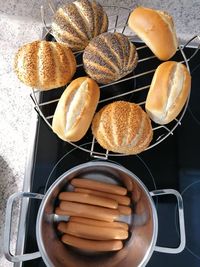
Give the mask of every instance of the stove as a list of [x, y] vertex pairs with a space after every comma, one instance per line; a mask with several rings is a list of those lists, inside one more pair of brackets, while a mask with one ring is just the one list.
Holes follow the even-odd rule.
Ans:
[[[170, 188], [178, 190], [182, 195], [184, 203], [184, 208], [186, 235], [186, 246], [183, 252], [179, 254], [169, 254], [154, 252], [146, 267], [164, 266], [162, 267], [174, 266], [179, 267], [200, 266], [200, 214], [199, 210], [200, 196], [200, 109], [199, 101], [200, 99], [200, 52], [198, 52], [189, 64], [192, 76], [192, 87], [190, 100], [185, 114], [180, 125], [175, 129], [174, 133], [167, 138], [162, 142], [154, 147], [138, 155], [132, 156], [119, 156], [121, 157], [110, 156], [108, 160], [122, 165], [138, 176], [143, 182], [149, 190]], [[33, 192], [44, 194], [53, 182], [62, 174], [69, 169], [79, 164], [94, 160], [97, 160], [88, 153], [77, 148], [68, 143], [60, 140], [52, 131], [39, 115], [36, 122], [34, 144], [29, 162], [24, 189]], [[158, 216], [159, 227], [157, 245], [168, 247], [177, 247], [179, 243], [178, 213], [175, 198], [171, 196], [163, 196], [155, 199]], [[26, 220], [25, 226], [21, 221], [21, 227], [19, 231], [17, 247], [17, 252], [30, 253], [38, 250], [36, 239], [36, 233], [35, 228], [38, 209], [41, 201], [31, 200], [23, 205], [21, 220]], [[46, 266], [41, 258], [21, 263], [15, 263], [14, 266], [33, 267], [41, 267]], [[82, 148], [87, 147], [91, 139], [87, 135], [82, 143]], [[188, 59], [193, 53], [195, 48], [187, 48], [185, 51]], [[40, 101], [48, 100], [47, 93], [40, 93]], [[57, 94], [53, 91], [48, 94]]]

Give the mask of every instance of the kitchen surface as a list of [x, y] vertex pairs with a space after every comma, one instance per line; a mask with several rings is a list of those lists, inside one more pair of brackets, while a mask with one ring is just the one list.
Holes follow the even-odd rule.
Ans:
[[[46, 21], [50, 21], [51, 13], [46, 1], [13, 1], [10, 0], [6, 1], [1, 1], [0, 14], [0, 86], [1, 90], [0, 101], [0, 138], [1, 142], [0, 149], [0, 217], [3, 219], [0, 227], [0, 266], [14, 266], [3, 258], [2, 253], [3, 231], [6, 202], [9, 196], [15, 192], [23, 191], [24, 178], [26, 177], [25, 168], [28, 173], [26, 166], [30, 162], [27, 162], [28, 156], [32, 150], [33, 140], [33, 131], [37, 117], [33, 103], [30, 97], [31, 90], [19, 81], [12, 69], [13, 57], [20, 45], [36, 40], [41, 38], [43, 32], [40, 13], [40, 5], [44, 5]], [[199, 27], [200, 23], [200, 2], [195, 0], [191, 1], [118, 1], [99, 1], [102, 5], [113, 5], [129, 7], [134, 7], [138, 5], [164, 10], [168, 12], [173, 16], [180, 43], [184, 44], [192, 37], [200, 33]], [[193, 191], [197, 190], [199, 185], [198, 180], [199, 174], [195, 171], [186, 175], [191, 175], [192, 182], [198, 186], [192, 188]], [[182, 171], [182, 189], [185, 197], [188, 193], [184, 170]], [[193, 250], [193, 244], [189, 244], [189, 250], [193, 251], [189, 254], [198, 258], [198, 243]], [[195, 121], [195, 110], [187, 115], [184, 122]], [[147, 183], [150, 191], [154, 189], [154, 185], [151, 179], [151, 175], [148, 173]], [[36, 172], [40, 173], [42, 167], [46, 168], [47, 173], [51, 171], [53, 164], [45, 165], [37, 169]], [[11, 245], [12, 250], [14, 250], [16, 228], [16, 223], [14, 223], [13, 230], [13, 241]], [[195, 130], [197, 133], [199, 126], [199, 122], [196, 118], [196, 122], [192, 125], [195, 139]], [[42, 124], [41, 126], [48, 137], [52, 135], [47, 127]], [[13, 216], [14, 216], [13, 222], [17, 222], [18, 206], [16, 205]], [[152, 163], [151, 170], [152, 174], [156, 173], [156, 167]], [[182, 127], [185, 132], [185, 136], [190, 135], [187, 128]], [[126, 167], [126, 162], [123, 158], [120, 163]], [[84, 155], [80, 154], [80, 164], [84, 158]], [[157, 148], [160, 157], [163, 157], [162, 152]], [[149, 152], [144, 152], [144, 158], [147, 157]], [[185, 144], [188, 141], [184, 139], [180, 141]], [[176, 164], [186, 163], [182, 157], [182, 161]], [[199, 261], [197, 260], [194, 266], [199, 266]], [[198, 41], [196, 40], [191, 44], [197, 45]], [[196, 77], [195, 83], [198, 87], [198, 80]], [[169, 144], [173, 146], [173, 137]], [[75, 164], [72, 156], [71, 165]], [[165, 259], [165, 255], [161, 254], [161, 258]], [[164, 141], [160, 148], [165, 147]], [[170, 180], [169, 186], [173, 184], [173, 181]], [[52, 155], [52, 164], [55, 160]], [[190, 214], [185, 214], [190, 217], [194, 209]], [[41, 158], [45, 163], [46, 158]], [[181, 127], [177, 130], [181, 133]], [[195, 166], [195, 156], [193, 164]], [[193, 65], [193, 70], [195, 69], [195, 65]], [[185, 226], [190, 228], [190, 225]], [[43, 148], [41, 143], [41, 150]], [[50, 151], [53, 152], [51, 147]], [[192, 151], [188, 150], [192, 154]]]

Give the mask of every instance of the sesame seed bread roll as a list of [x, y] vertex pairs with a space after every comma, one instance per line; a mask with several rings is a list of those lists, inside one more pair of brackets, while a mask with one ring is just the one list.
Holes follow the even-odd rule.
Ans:
[[133, 71], [137, 64], [138, 58], [137, 52], [135, 47], [129, 40], [126, 36], [120, 33], [114, 32], [116, 33], [104, 33], [93, 39], [85, 49], [83, 56], [83, 62], [85, 71], [88, 75], [99, 83], [103, 84], [107, 84], [117, 80], [127, 75]]
[[127, 154], [137, 154], [145, 150], [149, 145], [152, 139], [153, 135], [152, 127], [151, 122], [147, 114], [142, 109], [139, 105], [132, 103], [124, 101], [117, 101], [103, 107], [94, 117], [92, 124], [92, 130], [93, 134], [100, 145], [105, 149], [113, 152]]
[[72, 78], [76, 70], [76, 61], [71, 49], [66, 46], [66, 45], [54, 42], [40, 41], [34, 41], [34, 42], [23, 45], [18, 51], [15, 57], [14, 62], [14, 70], [16, 73], [18, 78], [25, 84], [34, 88], [37, 88], [41, 90], [48, 90], [60, 87], [66, 85]]
[[191, 86], [191, 77], [189, 72], [184, 64], [177, 62], [173, 61], [169, 61], [163, 63], [159, 65], [154, 74], [150, 88], [147, 96], [145, 108], [147, 113], [148, 113], [150, 118], [155, 122], [162, 125], [169, 123], [176, 118], [181, 111], [186, 102], [187, 99], [190, 92]]
[[87, 77], [79, 77], [71, 82], [63, 93], [58, 103], [53, 117], [52, 126], [53, 131], [64, 141], [70, 141], [74, 142], [80, 140], [86, 133], [90, 125], [98, 103], [100, 94], [100, 89], [96, 82], [91, 79]]
[[107, 241], [99, 240], [92, 240], [80, 238], [72, 235], [66, 234], [64, 234], [61, 239], [63, 243], [64, 243], [71, 246], [88, 251], [97, 252], [111, 251], [115, 251], [120, 250], [123, 246], [123, 245], [122, 241], [118, 240], [105, 240]]
[[52, 26], [52, 33], [55, 38], [58, 42], [63, 42], [74, 51], [83, 50], [88, 44], [91, 39], [108, 30], [108, 18], [106, 13], [103, 9], [101, 5], [95, 1], [91, 2], [87, 0], [76, 1], [72, 2], [60, 7], [56, 12], [53, 19]]
[[164, 61], [170, 59], [176, 52], [178, 44], [176, 33], [173, 20], [171, 16], [167, 13], [162, 11], [143, 7], [139, 7], [134, 9], [130, 15], [128, 22], [129, 27], [137, 34], [139, 38], [145, 42], [146, 44], [159, 59]]

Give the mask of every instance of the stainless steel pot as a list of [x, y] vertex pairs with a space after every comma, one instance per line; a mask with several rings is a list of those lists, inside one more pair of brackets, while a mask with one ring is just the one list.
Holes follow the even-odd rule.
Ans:
[[[123, 167], [113, 163], [105, 162], [91, 162], [79, 165], [67, 171], [54, 182], [45, 195], [24, 192], [15, 194], [10, 197], [7, 204], [6, 215], [4, 243], [4, 252], [7, 259], [13, 262], [25, 261], [39, 257], [42, 257], [47, 266], [52, 266], [61, 267], [65, 266], [70, 267], [91, 267], [96, 266], [113, 267], [126, 267], [145, 266], [149, 260], [154, 251], [177, 254], [185, 248], [185, 231], [184, 222], [183, 203], [181, 195], [176, 190], [170, 189], [157, 190], [150, 192], [138, 177]], [[59, 217], [53, 213], [58, 201], [57, 197], [60, 191], [70, 189], [69, 181], [75, 177], [92, 178], [118, 184], [122, 184], [126, 186], [130, 194], [132, 201], [133, 212], [132, 216], [125, 216], [121, 217], [122, 220], [128, 222], [130, 226], [130, 238], [125, 243], [123, 249], [117, 252], [112, 253], [88, 254], [67, 246], [60, 242], [56, 229], [56, 225], [59, 219]], [[10, 252], [10, 246], [9, 241], [10, 237], [11, 217], [13, 201], [19, 196], [40, 199], [42, 199], [37, 218], [36, 229], [37, 240], [39, 251], [31, 254], [19, 255], [12, 255]], [[156, 245], [158, 230], [158, 220], [155, 205], [152, 196], [171, 194], [177, 197], [179, 218], [180, 234], [180, 245], [176, 248], [160, 247]]]

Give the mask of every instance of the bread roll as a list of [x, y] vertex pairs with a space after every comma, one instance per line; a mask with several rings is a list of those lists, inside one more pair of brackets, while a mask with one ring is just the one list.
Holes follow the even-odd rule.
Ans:
[[162, 11], [141, 7], [137, 7], [139, 8], [134, 9], [130, 15], [128, 22], [129, 27], [138, 35], [140, 39], [144, 41], [146, 44], [152, 51], [160, 60], [167, 60], [171, 58], [176, 52], [178, 45], [175, 29], [172, 17], [167, 13]]
[[87, 0], [81, 0], [79, 1], [75, 1], [72, 3], [67, 4], [59, 8], [55, 14], [53, 19], [52, 28], [52, 33], [55, 38], [58, 42], [63, 42], [74, 51], [83, 50], [88, 44], [91, 39], [102, 33], [107, 31], [108, 27], [108, 19], [107, 15], [100, 4], [95, 2], [96, 1], [91, 2]]
[[76, 70], [76, 61], [74, 56], [71, 50], [66, 45], [53, 42], [41, 41], [34, 41], [34, 42], [23, 45], [18, 51], [15, 57], [14, 62], [14, 69], [19, 79], [24, 83], [29, 86], [43, 90], [48, 90], [63, 86], [69, 82], [73, 76]]
[[99, 100], [100, 92], [99, 88], [95, 81], [87, 77], [81, 77], [72, 81], [66, 89], [62, 95], [59, 101], [54, 114], [52, 124], [52, 129], [62, 140], [75, 142], [81, 139], [86, 133], [89, 127], [96, 109]]
[[118, 101], [107, 105], [100, 110], [95, 116], [92, 123], [92, 131], [95, 137], [101, 146], [106, 149], [114, 152], [128, 154], [137, 154], [141, 152], [146, 149], [149, 145], [152, 139], [153, 133], [150, 120], [147, 114], [143, 111], [141, 107], [136, 104], [123, 101]]
[[85, 49], [83, 56], [83, 62], [85, 70], [88, 75], [99, 83], [106, 84], [118, 80], [133, 71], [137, 64], [138, 57], [137, 52], [135, 47], [129, 40], [126, 36], [120, 33], [114, 32], [116, 33], [104, 33], [93, 39]]
[[170, 122], [175, 119], [182, 109], [186, 101], [190, 91], [191, 85], [191, 78], [189, 73], [187, 69], [183, 64], [176, 62], [172, 61], [168, 61], [163, 63], [159, 65], [154, 74], [152, 82], [147, 96], [145, 108], [151, 119], [155, 122], [159, 124], [166, 124]]

